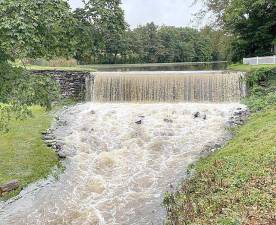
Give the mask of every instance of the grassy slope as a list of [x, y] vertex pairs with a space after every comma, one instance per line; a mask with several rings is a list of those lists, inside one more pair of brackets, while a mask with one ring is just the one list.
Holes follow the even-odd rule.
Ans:
[[70, 71], [85, 71], [92, 72], [96, 71], [95, 67], [93, 66], [89, 66], [85, 67], [81, 66], [63, 67], [55, 67], [39, 66], [33, 65], [29, 65], [25, 67], [30, 70], [53, 70]]
[[237, 129], [236, 137], [221, 150], [206, 158], [199, 161], [195, 167], [196, 174], [192, 179], [185, 183], [180, 192], [174, 195], [168, 195], [164, 201], [169, 209], [173, 213], [169, 213], [170, 221], [168, 224], [215, 224], [230, 225], [246, 224], [250, 225], [259, 224], [276, 224], [275, 218], [276, 214], [276, 154], [276, 105], [270, 109], [255, 114], [251, 117], [246, 125]]
[[[50, 125], [52, 120], [51, 116], [39, 107], [35, 107], [32, 109], [33, 113], [33, 117], [29, 119], [21, 121], [12, 120], [9, 133], [0, 135], [0, 184], [3, 183], [8, 182], [13, 179], [19, 179], [22, 188], [30, 183], [38, 180], [38, 179], [46, 177], [54, 166], [58, 164], [58, 159], [55, 153], [44, 144], [41, 138], [41, 132], [46, 130]], [[17, 191], [6, 196], [0, 200], [4, 200], [19, 193]]]
[[229, 66], [228, 69], [236, 71], [240, 71], [249, 72], [256, 69], [262, 68], [266, 67], [264, 68], [276, 68], [276, 64], [259, 65], [253, 65], [237, 64], [233, 64]]

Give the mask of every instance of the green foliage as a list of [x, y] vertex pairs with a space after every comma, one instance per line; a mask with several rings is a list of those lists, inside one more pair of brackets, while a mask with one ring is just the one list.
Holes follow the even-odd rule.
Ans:
[[11, 66], [9, 62], [26, 58], [38, 58], [40, 57], [51, 58], [55, 56], [67, 56], [73, 53], [76, 43], [74, 34], [75, 20], [67, 1], [63, 0], [42, 0], [38, 1], [24, 0], [19, 1], [15, 0], [0, 1], [0, 96], [0, 131], [6, 131], [11, 117], [18, 119], [23, 119], [31, 115], [31, 113], [28, 107], [32, 105], [39, 105], [48, 109], [51, 107], [51, 102], [58, 100], [58, 85], [49, 77], [37, 76], [33, 76], [23, 68]]
[[232, 32], [235, 36], [235, 40], [233, 43], [233, 48], [234, 52], [233, 59], [237, 61], [243, 57], [259, 56], [270, 55], [272, 54], [272, 46], [273, 40], [276, 35], [276, 26], [275, 22], [276, 8], [276, 2], [273, 0], [233, 0], [230, 5], [226, 8], [224, 17], [225, 25], [226, 29]]
[[252, 111], [258, 111], [263, 110], [263, 109], [276, 104], [276, 92], [272, 92], [267, 94], [259, 96], [257, 95], [253, 95], [247, 98], [246, 97], [245, 103], [249, 106]]
[[[191, 28], [179, 28], [167, 26], [158, 26], [153, 23], [149, 23], [143, 26], [140, 26], [132, 30], [129, 30], [122, 32], [120, 38], [118, 35], [115, 39], [116, 41], [107, 38], [103, 38], [110, 41], [109, 44], [102, 42], [102, 45], [91, 43], [91, 39], [87, 38], [83, 45], [79, 45], [80, 49], [78, 53], [78, 59], [87, 64], [91, 63], [91, 59], [93, 59], [92, 63], [162, 63], [183, 62], [221, 60], [225, 58], [223, 54], [219, 57], [213, 57], [215, 51], [219, 51], [222, 49], [214, 49], [211, 44], [211, 35], [214, 31], [210, 29], [209, 33], [210, 35], [206, 35], [203, 31], [199, 31]], [[90, 42], [90, 46], [86, 45]], [[116, 45], [116, 49], [112, 47]]]
[[78, 41], [76, 57], [79, 61], [87, 63], [97, 62], [112, 63], [116, 63], [117, 58], [118, 54], [122, 53], [125, 46], [124, 37], [127, 26], [124, 19], [124, 13], [121, 7], [121, 0], [88, 0], [84, 1], [85, 5], [83, 9], [78, 9], [74, 12], [74, 16], [78, 23], [75, 28], [76, 34]]
[[73, 52], [75, 43], [74, 33], [72, 29], [75, 22], [68, 4], [66, 0], [42, 0], [38, 1], [26, 0], [6, 0], [4, 1], [0, 1], [0, 35], [1, 39], [0, 46], [0, 60], [3, 61], [3, 58], [14, 60], [19, 58], [28, 57], [36, 58], [43, 57], [50, 57], [63, 55], [67, 55]]
[[247, 105], [249, 106], [252, 111], [258, 111], [263, 109], [272, 105], [276, 105], [276, 69], [264, 68], [260, 68], [250, 73], [247, 77], [247, 85], [249, 89], [248, 97], [244, 100]]
[[[211, 41], [212, 35], [215, 31], [210, 28], [208, 34], [191, 28], [179, 28], [168, 26], [158, 26], [153, 23], [149, 23], [143, 26], [140, 26], [132, 30], [127, 29], [127, 25], [124, 20], [124, 13], [121, 7], [121, 0], [115, 0], [110, 1], [102, 0], [87, 0], [83, 9], [76, 9], [74, 13], [74, 18], [79, 22], [75, 24], [76, 39], [78, 40], [76, 58], [81, 64], [90, 64], [141, 63], [161, 63], [180, 62], [203, 61], [220, 60], [225, 59], [225, 53], [220, 54], [222, 48], [216, 48], [211, 45]], [[220, 35], [221, 38], [226, 35]]]
[[212, 59], [213, 61], [230, 60], [231, 54], [231, 44], [233, 39], [230, 35], [225, 33], [226, 32], [220, 29], [214, 29], [210, 26], [206, 26], [202, 29], [201, 34], [208, 38], [209, 38], [210, 42], [209, 47], [211, 47], [212, 53]]
[[32, 114], [27, 106], [38, 105], [50, 109], [52, 101], [57, 101], [59, 97], [59, 89], [58, 85], [51, 77], [37, 76], [32, 75], [27, 71], [20, 67], [15, 67], [10, 64], [6, 62], [4, 63], [0, 63], [0, 84], [1, 82], [0, 91], [0, 131], [7, 130], [8, 126], [11, 116], [15, 116], [17, 120], [18, 119], [24, 119]]
[[194, 0], [195, 4], [199, 2], [205, 6], [205, 7], [202, 8], [197, 15], [198, 19], [202, 19], [203, 18], [210, 13], [210, 11], [212, 12], [211, 21], [212, 25], [220, 28], [224, 26], [224, 14], [225, 10], [229, 5], [231, 1], [232, 0], [204, 0], [198, 1], [200, 0]]
[[[44, 67], [75, 67], [78, 65], [77, 60], [76, 60], [72, 58], [69, 59], [60, 57], [58, 58], [54, 58], [49, 60], [43, 59], [45, 58], [29, 59], [24, 59], [23, 61], [25, 65], [32, 65]], [[18, 62], [19, 64], [21, 63], [19, 62]]]
[[275, 220], [276, 200], [272, 190], [275, 188], [275, 182], [276, 177], [275, 168], [275, 162], [276, 150], [275, 146], [276, 138], [276, 108], [274, 104], [270, 109], [254, 114], [244, 126], [239, 128], [235, 131], [236, 135], [224, 148], [206, 158], [200, 160], [195, 167], [195, 175], [182, 186], [179, 191], [173, 194], [167, 193], [164, 200], [164, 204], [168, 212], [167, 225], [200, 225], [211, 224], [215, 225], [236, 224], [274, 224]]
[[276, 32], [275, 16], [276, 14], [276, 1], [274, 0], [203, 0], [206, 7], [205, 12], [203, 9], [203, 15], [210, 11], [215, 15], [217, 24], [226, 32], [232, 34], [233, 39], [231, 49], [232, 61], [239, 61], [244, 57], [261, 56], [273, 54], [273, 44], [275, 40]]
[[276, 84], [276, 69], [265, 68], [265, 67], [254, 71], [248, 76], [247, 81], [249, 87], [252, 88], [261, 86], [262, 87], [267, 88], [271, 86], [272, 85]]

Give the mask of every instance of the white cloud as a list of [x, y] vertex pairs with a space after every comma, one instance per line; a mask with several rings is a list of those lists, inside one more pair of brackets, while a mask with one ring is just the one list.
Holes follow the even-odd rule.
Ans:
[[[180, 26], [192, 26], [193, 14], [199, 10], [199, 5], [192, 6], [193, 0], [122, 0], [123, 5], [122, 6], [125, 11], [126, 18], [127, 22], [131, 25], [132, 28], [140, 24], [144, 24], [148, 22], [154, 22], [159, 25], [163, 25], [163, 24], [167, 25]], [[68, 0], [73, 8], [80, 7], [81, 5], [81, 0]]]

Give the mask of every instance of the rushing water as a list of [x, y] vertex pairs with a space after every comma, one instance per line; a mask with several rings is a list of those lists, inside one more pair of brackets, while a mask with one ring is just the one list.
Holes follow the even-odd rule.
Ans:
[[87, 82], [87, 100], [101, 102], [239, 102], [241, 98], [245, 95], [245, 89], [244, 84], [242, 81], [243, 73], [237, 72], [215, 71], [209, 71], [177, 72], [162, 72], [102, 72], [94, 73], [96, 77], [90, 77]]
[[[94, 77], [87, 78], [87, 100], [95, 102], [76, 105], [64, 111], [61, 115], [54, 133], [58, 143], [62, 148], [67, 157], [64, 162], [65, 170], [57, 180], [53, 178], [30, 186], [21, 193], [21, 197], [16, 201], [4, 203], [0, 203], [0, 225], [163, 225], [165, 214], [162, 202], [165, 192], [174, 190], [184, 178], [187, 167], [199, 157], [206, 146], [222, 143], [229, 136], [226, 127], [227, 122], [237, 108], [242, 106], [237, 103], [245, 93], [244, 87], [240, 79], [243, 74], [226, 72], [208, 72], [160, 72], [96, 73]], [[216, 104], [196, 103], [183, 103], [186, 102], [216, 102]], [[200, 116], [196, 118], [192, 115], [196, 112], [200, 112]], [[153, 104], [152, 102], [163, 102]]]
[[[120, 104], [86, 103], [69, 108], [62, 114], [59, 122], [60, 126], [54, 132], [59, 142], [68, 156], [65, 162], [66, 168], [57, 181], [48, 181], [38, 188], [35, 184], [25, 190], [20, 199], [9, 204], [0, 204], [0, 225], [90, 225], [161, 225], [165, 217], [165, 212], [161, 205], [164, 193], [179, 184], [184, 177], [187, 166], [195, 161], [207, 144], [219, 142], [227, 136], [225, 125], [227, 121], [239, 104], [187, 104], [183, 103], [175, 104], [142, 104], [126, 103]], [[192, 114], [197, 111], [207, 115], [207, 119], [199, 118], [194, 119]]]

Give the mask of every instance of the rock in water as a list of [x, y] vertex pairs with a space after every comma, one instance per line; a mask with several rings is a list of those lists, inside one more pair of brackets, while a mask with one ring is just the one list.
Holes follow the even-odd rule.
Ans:
[[1, 196], [5, 193], [10, 192], [17, 189], [18, 187], [19, 189], [19, 181], [17, 180], [14, 180], [10, 181], [10, 182], [3, 185], [0, 185], [0, 196]]
[[57, 153], [59, 158], [61, 159], [65, 159], [66, 158], [66, 154], [64, 152], [60, 151]]
[[172, 119], [168, 119], [166, 118], [165, 117], [164, 122], [169, 123], [173, 123], [173, 120]]
[[200, 116], [200, 112], [197, 112], [193, 114], [194, 119], [195, 118], [198, 118]]
[[142, 120], [139, 120], [135, 122], [137, 125], [141, 125], [142, 124]]

